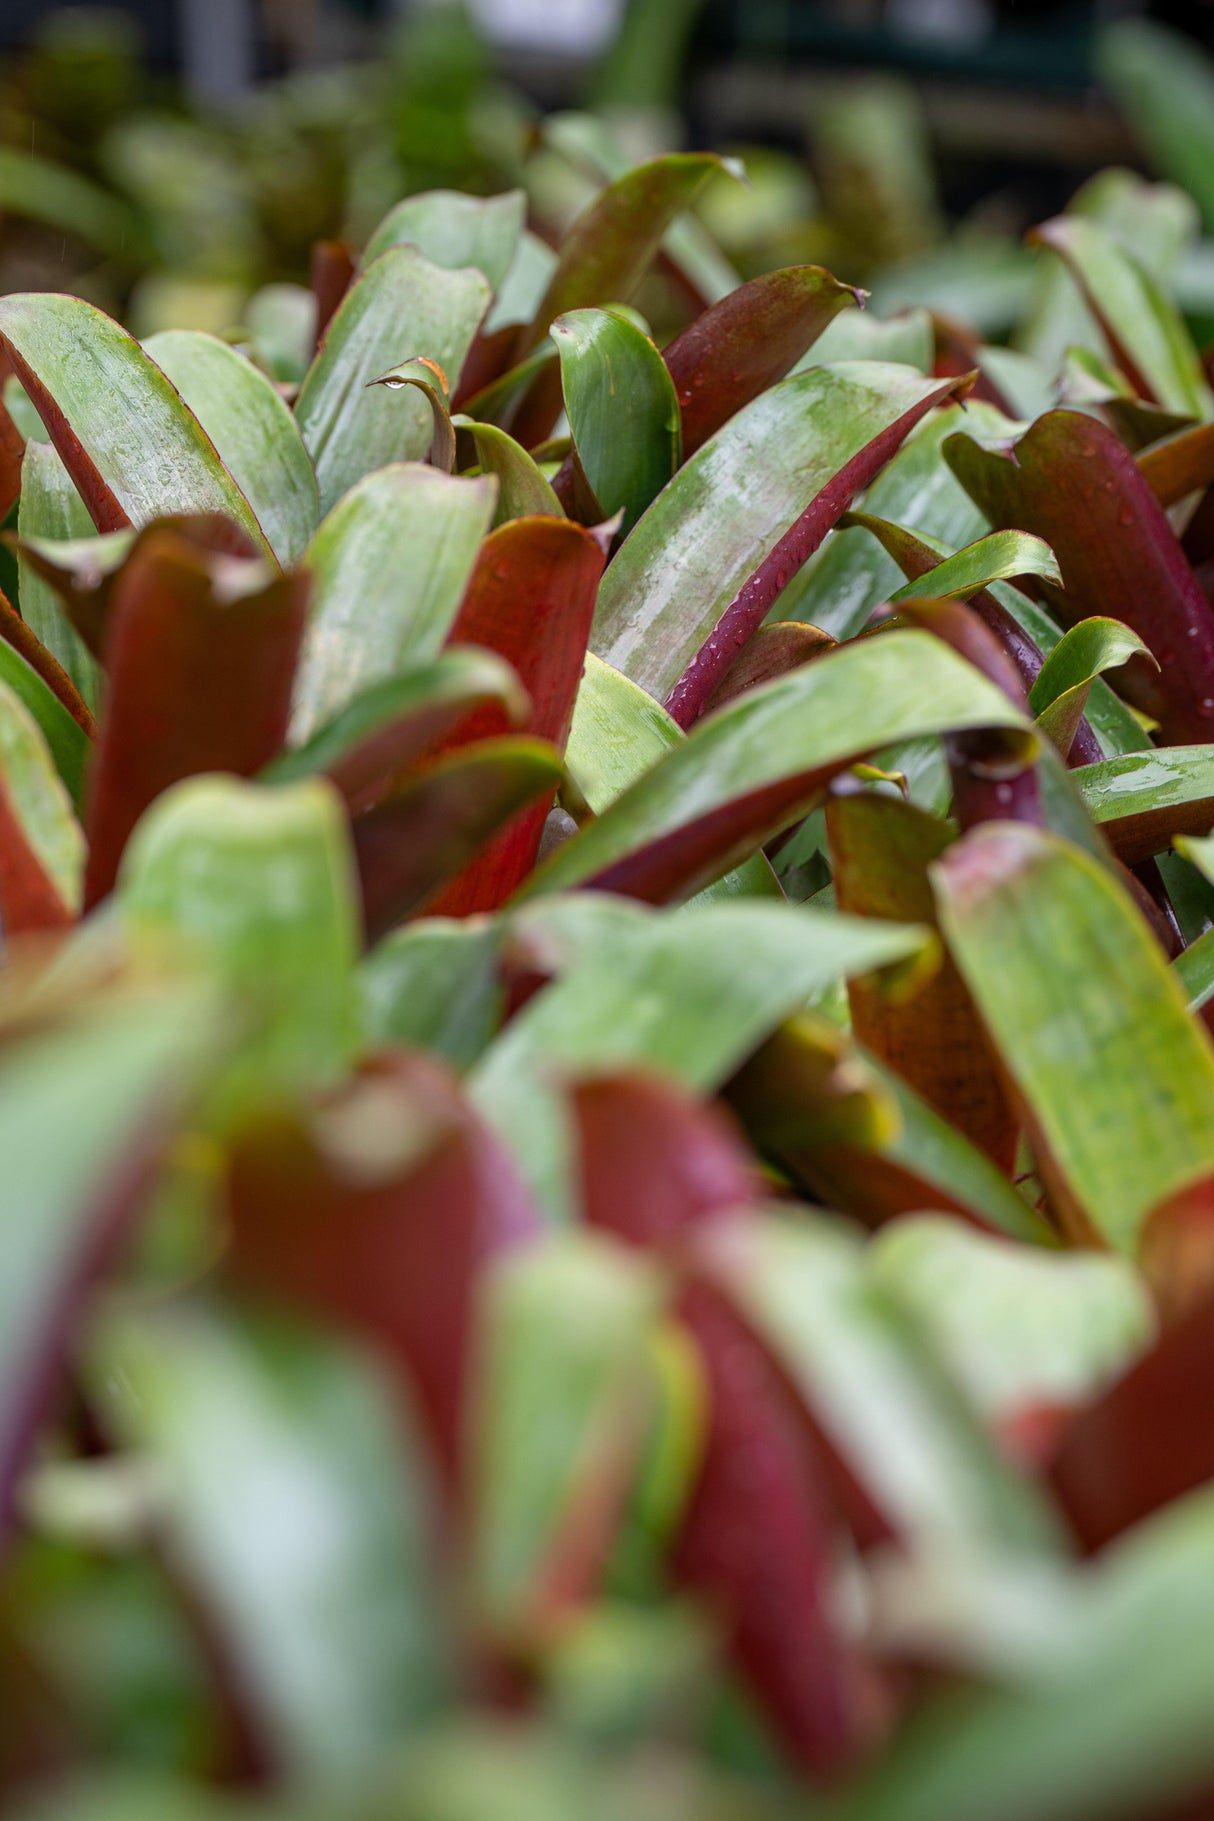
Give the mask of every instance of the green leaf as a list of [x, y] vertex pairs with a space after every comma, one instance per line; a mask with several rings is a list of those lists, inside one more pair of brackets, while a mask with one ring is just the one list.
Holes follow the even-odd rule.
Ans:
[[1069, 844], [1025, 824], [981, 826], [956, 845], [935, 868], [941, 927], [1014, 1089], [1033, 1142], [1038, 1168], [1060, 1216], [1077, 1236], [1096, 1234], [1115, 1248], [1133, 1253], [1143, 1219], [1167, 1194], [1214, 1168], [1214, 1049], [1205, 1030], [1189, 1016], [1183, 992], [1146, 924], [1105, 867]]
[[478, 462], [483, 472], [497, 478], [498, 500], [493, 522], [495, 528], [511, 519], [530, 516], [565, 517], [564, 510], [549, 482], [531, 455], [504, 431], [492, 424], [480, 422], [466, 414], [458, 414], [452, 421], [456, 431], [466, 431], [474, 443]]
[[608, 309], [586, 309], [566, 313], [551, 325], [560, 360], [565, 405], [577, 455], [593, 493], [606, 517], [622, 511], [625, 536], [677, 470], [682, 456], [680, 411], [673, 380], [653, 340], [620, 312]]
[[[0, 783], [32, 850], [65, 907], [75, 915], [80, 910], [85, 852], [84, 836], [46, 737], [21, 695], [9, 683], [7, 656], [12, 649], [0, 642]], [[77, 724], [61, 710], [73, 729]]]
[[[588, 652], [565, 754], [566, 770], [575, 795], [597, 816], [687, 736], [653, 698], [622, 674]], [[757, 853], [732, 872], [704, 888], [700, 896], [703, 901], [740, 896], [781, 896], [773, 871], [763, 855]]]
[[[631, 905], [625, 917], [614, 904], [583, 933], [595, 938], [559, 977], [518, 1012], [475, 1067], [470, 1078], [474, 1099], [515, 1152], [540, 1202], [553, 1211], [568, 1205], [567, 1152], [561, 1113], [549, 1085], [553, 1076], [637, 1067], [656, 1069], [698, 1092], [714, 1091], [789, 1014], [843, 978], [896, 964], [922, 952], [926, 935], [919, 928], [848, 918], [765, 902], [737, 901], [690, 908], [678, 914], [643, 912]], [[541, 916], [540, 930], [559, 929], [566, 914], [560, 904], [528, 906], [520, 915], [523, 930], [530, 916]], [[575, 898], [569, 906], [575, 928], [598, 914]]]
[[1214, 747], [1199, 745], [1161, 748], [1122, 754], [1078, 770], [1073, 774], [1087, 810], [1121, 859], [1131, 865], [1166, 850], [1176, 836], [1205, 834], [1214, 823]]
[[901, 1536], [919, 1546], [1052, 1553], [1058, 1541], [1052, 1514], [1028, 1482], [1017, 1478], [984, 1434], [965, 1398], [945, 1373], [913, 1321], [867, 1266], [860, 1234], [837, 1220], [806, 1213], [794, 1222], [774, 1215], [708, 1229], [697, 1246], [697, 1263], [736, 1307], [790, 1377], [828, 1448]]
[[1029, 705], [1043, 731], [1047, 733], [1065, 758], [1080, 720], [1083, 716], [1094, 679], [1105, 671], [1118, 668], [1135, 655], [1142, 654], [1154, 662], [1139, 636], [1117, 619], [1090, 618], [1071, 628], [1049, 654], [1030, 692]]
[[779, 383], [737, 414], [683, 466], [627, 540], [610, 567], [601, 586], [593, 639], [595, 652], [661, 700], [667, 695], [756, 571], [837, 474], [879, 438], [893, 435], [905, 419], [905, 434], [943, 385], [879, 363], [857, 363], [833, 368], [815, 368]]
[[[930, 633], [900, 630], [844, 647], [745, 695], [705, 721], [551, 857], [537, 872], [531, 890], [546, 891], [608, 878], [633, 855], [646, 862], [645, 849], [663, 866], [675, 840], [689, 844], [702, 833], [706, 845], [678, 866], [678, 889], [687, 892], [708, 882], [820, 799], [830, 775], [895, 742], [924, 734], [975, 727], [1016, 729], [1026, 727], [1007, 697]], [[759, 805], [754, 817], [728, 835], [715, 836], [724, 810], [753, 796]], [[777, 784], [787, 788], [779, 797], [758, 795]]]
[[1207, 233], [1214, 233], [1214, 166], [1210, 165], [1214, 142], [1211, 126], [1214, 107], [1214, 71], [1195, 48], [1192, 38], [1152, 20], [1133, 18], [1110, 24], [1098, 34], [1096, 48], [1099, 71], [1155, 167], [1178, 183], [1199, 205]]
[[133, 941], [141, 945], [175, 943], [205, 955], [231, 985], [252, 1027], [226, 1090], [233, 1101], [242, 1090], [332, 1081], [340, 1077], [352, 1058], [357, 1037], [352, 972], [360, 941], [353, 872], [344, 815], [335, 792], [316, 780], [273, 789], [218, 775], [192, 779], [164, 793], [138, 826], [125, 852], [119, 883], [120, 915]]
[[925, 375], [932, 369], [934, 355], [934, 341], [931, 317], [925, 309], [915, 308], [884, 320], [869, 309], [844, 311], [833, 319], [798, 363], [796, 370], [835, 362], [867, 360], [908, 365]]
[[436, 656], [454, 620], [494, 511], [495, 487], [492, 480], [451, 477], [417, 464], [394, 464], [364, 477], [327, 515], [309, 546], [306, 561], [314, 576], [311, 613], [295, 687], [291, 740], [296, 746], [308, 740], [368, 686]]
[[369, 1045], [403, 1044], [436, 1053], [460, 1071], [467, 1069], [479, 1058], [503, 1020], [506, 996], [497, 969], [503, 937], [499, 924], [483, 920], [424, 918], [391, 933], [362, 961], [357, 974], [363, 1029]]
[[428, 456], [430, 462], [436, 469], [449, 474], [455, 468], [456, 441], [450, 414], [449, 388], [446, 374], [436, 362], [422, 356], [398, 364], [371, 383], [391, 391], [400, 391], [411, 386], [417, 388], [427, 400], [432, 414], [432, 432]]
[[[94, 529], [88, 512], [56, 451], [47, 442], [29, 441], [23, 459], [17, 526], [19, 539], [74, 540], [92, 537]], [[68, 619], [55, 589], [35, 570], [23, 550], [18, 553], [20, 607], [23, 619], [72, 679], [89, 708], [95, 713], [100, 701], [102, 670]]]
[[[994, 582], [1023, 575], [1037, 576], [1061, 586], [1061, 578], [1052, 551], [1044, 541], [1027, 533], [1011, 531], [991, 533], [948, 557], [921, 577], [906, 583], [890, 596], [891, 602], [919, 598], [952, 598], [965, 599]], [[846, 522], [864, 524], [870, 529], [875, 528], [864, 514], [849, 514]]]
[[1039, 1407], [1074, 1408], [1094, 1398], [1153, 1342], [1158, 1321], [1144, 1280], [1128, 1262], [1116, 1256], [1030, 1248], [984, 1234], [962, 1222], [939, 1215], [921, 1215], [893, 1222], [878, 1234], [868, 1251], [868, 1267], [885, 1292], [906, 1308], [920, 1330], [932, 1338], [952, 1374], [990, 1423], [1008, 1422]]
[[269, 546], [250, 504], [220, 459], [212, 442], [161, 371], [118, 324], [81, 299], [57, 294], [14, 294], [0, 299], [0, 335], [8, 345], [17, 375], [31, 397], [98, 530], [109, 531], [171, 513], [218, 511], [237, 521], [262, 550]]
[[[496, 1263], [486, 1284], [479, 1368], [473, 1400], [473, 1593], [481, 1618], [498, 1638], [517, 1646], [541, 1638], [562, 1595], [562, 1558], [599, 1571], [611, 1536], [602, 1534], [605, 1518], [620, 1522], [625, 1493], [639, 1471], [655, 1396], [646, 1348], [665, 1299], [663, 1276], [640, 1253], [600, 1234], [571, 1231], [523, 1248]], [[588, 1535], [598, 1543], [598, 1560], [582, 1565]]]
[[4, 1155], [7, 1215], [2, 1227], [3, 1268], [0, 1272], [0, 1519], [9, 1519], [15, 1477], [34, 1438], [50, 1378], [59, 1368], [87, 1281], [110, 1259], [148, 1182], [141, 1172], [215, 1059], [218, 1024], [216, 1000], [198, 984], [161, 982], [79, 1004], [75, 1017], [6, 1044], [0, 1054], [0, 1146]]
[[390, 462], [422, 459], [429, 448], [432, 434], [431, 410], [423, 398], [368, 389], [376, 378], [403, 360], [423, 356], [436, 362], [455, 384], [490, 297], [486, 279], [470, 269], [452, 273], [430, 262], [412, 247], [392, 247], [369, 265], [347, 293], [329, 325], [324, 342], [300, 390], [295, 410], [305, 443], [315, 463], [322, 511], [326, 513], [358, 480]]
[[0, 684], [6, 693], [20, 701], [45, 742], [56, 771], [72, 803], [79, 809], [83, 802], [85, 770], [91, 746], [88, 736], [47, 684], [12, 646], [0, 637]]
[[320, 515], [316, 478], [294, 417], [268, 378], [233, 348], [213, 336], [185, 329], [153, 334], [143, 348], [171, 382], [212, 441], [220, 457], [252, 507], [276, 557], [286, 566], [300, 561]]
[[[864, 512], [911, 530], [927, 542], [938, 538], [949, 551], [970, 544], [987, 530], [986, 520], [944, 462], [940, 447], [947, 436], [962, 427], [981, 438], [1009, 434], [1013, 426], [1003, 414], [990, 405], [975, 401], [964, 408], [952, 404], [932, 414], [909, 438], [864, 494]], [[901, 573], [896, 562], [859, 529], [836, 529], [786, 590], [775, 610], [779, 617], [805, 620], [844, 640], [862, 629], [872, 608], [884, 602], [900, 584]]]
[[316, 1334], [186, 1305], [154, 1313], [116, 1316], [105, 1323], [89, 1352], [94, 1387], [119, 1438], [154, 1462], [165, 1503], [166, 1546], [172, 1560], [199, 1588], [263, 1723], [273, 1756], [301, 1786], [339, 1785], [364, 1776], [437, 1706], [447, 1679], [436, 1632], [430, 1501], [422, 1457], [402, 1419], [400, 1401], [359, 1356]]
[[274, 382], [296, 386], [302, 381], [311, 362], [316, 345], [317, 297], [308, 287], [290, 283], [273, 283], [261, 287], [248, 302], [244, 313], [255, 359]]
[[[840, 1821], [970, 1821], [980, 1811], [984, 1821], [1090, 1821], [1145, 1813], [1205, 1790], [1214, 1761], [1210, 1743], [1214, 1709], [1214, 1498], [1207, 1487], [1170, 1506], [1106, 1550], [1082, 1581], [1053, 1581], [1046, 1590], [1051, 1617], [1047, 1643], [1011, 1684], [961, 1696], [950, 1690], [928, 1704], [840, 1806]], [[1021, 1618], [1030, 1608], [1022, 1588], [1006, 1588], [1000, 1608]]]
[[557, 255], [543, 238], [525, 228], [519, 239], [514, 255], [497, 291], [492, 307], [484, 322], [482, 332], [487, 337], [503, 329], [529, 323], [538, 308], [557, 263]]
[[1071, 213], [1053, 219], [1034, 230], [1033, 238], [1063, 257], [1111, 344], [1115, 357], [1140, 397], [1183, 415], [1202, 417], [1214, 414], [1214, 399], [1184, 320], [1147, 269], [1095, 221]]
[[434, 265], [449, 269], [474, 267], [484, 275], [492, 292], [498, 293], [518, 250], [526, 212], [526, 194], [518, 189], [483, 198], [449, 190], [424, 191], [405, 198], [390, 210], [368, 240], [363, 256], [364, 267], [391, 246], [413, 245]]
[[495, 653], [473, 646], [448, 648], [434, 659], [367, 687], [305, 744], [281, 753], [261, 774], [265, 781], [280, 783], [318, 774], [330, 776], [355, 811], [369, 806], [368, 791], [374, 792], [405, 765], [433, 752], [435, 746], [476, 708], [494, 704], [507, 722], [524, 724], [530, 704], [514, 670]]
[[0, 209], [7, 215], [25, 217], [59, 233], [78, 238], [109, 257], [129, 260], [147, 254], [142, 222], [126, 202], [111, 190], [61, 163], [14, 146], [0, 148]]

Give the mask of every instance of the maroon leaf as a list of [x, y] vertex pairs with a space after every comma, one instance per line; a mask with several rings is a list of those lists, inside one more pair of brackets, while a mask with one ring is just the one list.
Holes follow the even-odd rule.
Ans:
[[310, 283], [317, 304], [316, 341], [319, 347], [331, 320], [349, 288], [356, 272], [356, 260], [352, 247], [344, 240], [319, 240], [312, 245], [310, 265]]
[[1163, 511], [1133, 457], [1111, 430], [1087, 415], [1059, 409], [1038, 418], [1008, 457], [983, 449], [963, 434], [947, 438], [943, 449], [951, 467], [996, 529], [1021, 528], [1042, 536], [1056, 552], [1066, 591], [1050, 597], [1069, 624], [1097, 614], [1120, 618], [1137, 632], [1159, 662], [1158, 674], [1134, 660], [1119, 673], [1127, 695], [1159, 722], [1166, 742], [1207, 741], [1214, 732], [1214, 619]]
[[[564, 753], [585, 656], [605, 554], [594, 536], [579, 526], [558, 519], [526, 518], [507, 522], [486, 539], [448, 643], [475, 644], [495, 651], [512, 665], [531, 701], [530, 732]], [[460, 916], [499, 907], [534, 869], [549, 804], [541, 799], [510, 824], [444, 889], [432, 908], [435, 914]], [[483, 737], [486, 729], [475, 716], [460, 733], [460, 744]]]
[[469, 1333], [475, 1288], [483, 1264], [499, 1249], [525, 1240], [538, 1225], [508, 1156], [465, 1101], [453, 1077], [432, 1058], [397, 1051], [383, 1057], [311, 1113], [268, 1119], [243, 1133], [231, 1157], [228, 1181], [231, 1236], [228, 1264], [237, 1280], [346, 1326], [376, 1343], [403, 1372], [420, 1403], [449, 1487], [460, 1482]]
[[[815, 1775], [835, 1774], [854, 1756], [860, 1728], [859, 1667], [834, 1618], [832, 1588], [842, 1536], [841, 1520], [824, 1493], [811, 1441], [795, 1402], [761, 1346], [713, 1287], [693, 1282], [681, 1295], [677, 1313], [697, 1341], [709, 1387], [709, 1419], [704, 1456], [672, 1561], [682, 1584], [706, 1597], [722, 1617], [733, 1657], [764, 1700], [792, 1752]], [[580, 1141], [585, 1217], [635, 1245], [662, 1247], [679, 1259], [692, 1232], [714, 1216], [755, 1204], [757, 1180], [749, 1158], [720, 1109], [700, 1107], [673, 1087], [638, 1075], [580, 1084], [572, 1098]]]
[[1096, 1551], [1153, 1512], [1214, 1477], [1214, 1298], [1206, 1297], [1165, 1334], [1159, 1344], [1073, 1421], [1066, 1431], [1051, 1466], [1049, 1479], [1075, 1534], [1086, 1551]]
[[872, 481], [930, 409], [947, 399], [963, 397], [969, 383], [949, 378], [927, 394], [838, 470], [780, 539], [724, 611], [714, 629], [672, 689], [664, 706], [681, 727], [688, 728], [702, 713], [721, 676], [766, 617], [791, 575], [800, 569], [848, 507], [857, 492]]
[[89, 781], [87, 822], [90, 848], [85, 885], [86, 908], [111, 890], [126, 841], [143, 811], [169, 785], [198, 772], [221, 770], [252, 777], [279, 751], [288, 725], [291, 688], [305, 619], [308, 583], [306, 575], [273, 576], [259, 559], [237, 568], [191, 538], [183, 528], [166, 525], [150, 529], [139, 541], [115, 586], [106, 651], [109, 679], [107, 707]]
[[0, 779], [0, 933], [5, 939], [15, 935], [66, 929], [74, 922], [73, 914], [44, 868], [29, 840], [6, 787]]
[[583, 1211], [587, 1220], [636, 1245], [677, 1247], [687, 1231], [714, 1213], [737, 1210], [758, 1200], [760, 1184], [757, 1168], [739, 1132], [720, 1105], [700, 1105], [663, 1080], [642, 1075], [619, 1075], [579, 1083], [572, 1091], [572, 1105], [579, 1138]]
[[441, 885], [465, 866], [486, 841], [529, 804], [546, 809], [563, 774], [558, 753], [548, 744], [530, 739], [481, 740], [405, 777], [396, 790], [352, 825], [362, 893], [367, 940], [372, 941], [427, 904]]
[[1153, 444], [1139, 453], [1136, 458], [1138, 467], [1161, 506], [1167, 508], [1191, 493], [1214, 485], [1214, 422], [1200, 422]]
[[841, 283], [821, 267], [806, 265], [765, 273], [738, 288], [701, 315], [664, 350], [663, 357], [674, 383], [682, 413], [684, 459], [690, 456], [738, 410], [786, 375], [842, 308], [863, 303], [866, 293]]
[[72, 680], [53, 655], [40, 641], [12, 606], [4, 594], [0, 591], [0, 637], [15, 650], [43, 681], [85, 733], [91, 737], [96, 734], [96, 722]]
[[[848, 991], [855, 1037], [903, 1077], [911, 1087], [1006, 1173], [1012, 1171], [1019, 1129], [969, 994], [954, 963], [946, 954], [932, 978], [896, 997], [869, 980], [850, 981]], [[936, 909], [928, 868], [955, 839], [950, 827], [909, 804], [867, 791], [829, 801], [826, 818], [838, 908], [848, 913], [935, 925]]]
[[819, 628], [802, 621], [782, 621], [760, 628], [750, 639], [721, 678], [706, 703], [706, 712], [711, 712], [726, 705], [748, 690], [761, 685], [824, 654], [835, 647], [837, 641]]
[[678, 1313], [697, 1341], [708, 1377], [710, 1420], [703, 1463], [672, 1562], [679, 1579], [711, 1602], [724, 1619], [733, 1654], [764, 1703], [798, 1762], [814, 1776], [836, 1776], [853, 1760], [867, 1730], [861, 1665], [837, 1623], [834, 1591], [843, 1533], [841, 1521], [825, 1491], [797, 1404], [767, 1356], [723, 1299], [708, 1286], [695, 1285], [683, 1296]]

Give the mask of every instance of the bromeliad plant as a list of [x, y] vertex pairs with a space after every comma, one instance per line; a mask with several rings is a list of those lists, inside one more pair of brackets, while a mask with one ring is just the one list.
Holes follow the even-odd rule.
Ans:
[[[367, 1817], [829, 1815], [837, 1821], [1017, 1821], [1201, 1811], [1214, 1782], [1214, 1444], [1205, 1389], [1214, 1365], [1214, 1052], [1201, 1009], [1214, 992], [1214, 629], [1208, 597], [1214, 401], [1182, 318], [1117, 236], [1126, 211], [1149, 224], [1176, 196], [1121, 175], [1041, 233], [1041, 298], [1074, 349], [1055, 370], [920, 317], [873, 322], [849, 287], [808, 266], [712, 288], [683, 216], [719, 163], [689, 154], [643, 164], [606, 186], [552, 256], [526, 230], [522, 197], [412, 196], [374, 234], [297, 380], [201, 333], [167, 332], [145, 344], [71, 296], [4, 297], [6, 508], [16, 502], [19, 596], [0, 624], [0, 898], [8, 953], [1, 1010], [0, 1773], [33, 1813]], [[698, 307], [661, 351], [627, 301], [660, 248]]]

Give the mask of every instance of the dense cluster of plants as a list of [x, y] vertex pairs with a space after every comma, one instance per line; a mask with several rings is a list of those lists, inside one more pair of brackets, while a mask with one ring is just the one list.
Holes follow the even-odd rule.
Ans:
[[[793, 266], [736, 283], [686, 215], [722, 161], [684, 153], [647, 161], [607, 182], [553, 250], [528, 228], [523, 194], [417, 193], [391, 209], [356, 261], [322, 260], [314, 308], [279, 289], [257, 296], [238, 342], [172, 329], [140, 343], [88, 302], [50, 292], [1, 297], [0, 509], [15, 510], [15, 601], [0, 603], [0, 1547], [0, 1774], [22, 1816], [329, 1818], [828, 1816], [840, 1821], [1051, 1821], [1205, 1813], [1214, 1788], [1214, 1043], [1214, 390], [1164, 275], [1192, 212], [1180, 190], [1110, 171], [1036, 232], [1034, 284], [1012, 349], [923, 309], [883, 319], [820, 266]], [[684, 319], [661, 349], [630, 300], [660, 258]]]

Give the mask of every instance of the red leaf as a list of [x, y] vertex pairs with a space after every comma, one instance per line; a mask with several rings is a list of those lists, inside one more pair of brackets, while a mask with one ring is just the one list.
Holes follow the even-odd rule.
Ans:
[[5, 939], [14, 935], [68, 928], [74, 922], [73, 916], [31, 845], [4, 782], [0, 779], [0, 931]]
[[509, 1158], [463, 1097], [454, 1078], [430, 1057], [394, 1051], [303, 1119], [291, 1114], [244, 1131], [231, 1156], [228, 1190], [231, 1225], [230, 1267], [237, 1279], [371, 1338], [405, 1373], [418, 1398], [448, 1483], [457, 1486], [461, 1467], [464, 1386], [475, 1288], [482, 1266], [493, 1253], [527, 1238], [538, 1225]]
[[1040, 417], [1019, 441], [1011, 458], [987, 451], [960, 434], [946, 439], [944, 452], [955, 473], [996, 529], [1022, 528], [1042, 536], [1056, 552], [1066, 591], [1050, 597], [1069, 624], [1097, 614], [1121, 618], [1139, 634], [1160, 664], [1159, 674], [1133, 661], [1121, 671], [1127, 695], [1158, 720], [1167, 743], [1204, 742], [1214, 734], [1214, 619], [1164, 512], [1130, 452], [1109, 428], [1079, 412], [1058, 410]]
[[792, 574], [799, 570], [848, 507], [856, 494], [877, 475], [928, 411], [947, 398], [961, 398], [968, 388], [966, 381], [947, 379], [906, 412], [847, 463], [828, 482], [769, 553], [722, 614], [712, 632], [670, 692], [664, 707], [684, 729], [699, 718], [719, 679], [745, 643], [761, 625]]
[[4, 594], [0, 591], [0, 637], [16, 651], [43, 681], [85, 733], [91, 737], [96, 734], [96, 721], [68, 674], [17, 613]]
[[766, 273], [740, 286], [699, 317], [662, 352], [681, 406], [684, 458], [691, 456], [738, 410], [786, 375], [842, 308], [854, 303], [863, 304], [865, 293], [839, 282], [821, 267], [806, 265]]
[[684, 1295], [678, 1312], [696, 1339], [705, 1364], [710, 1391], [710, 1424], [701, 1472], [672, 1562], [681, 1582], [709, 1599], [726, 1623], [733, 1654], [757, 1691], [799, 1763], [816, 1776], [837, 1775], [853, 1760], [867, 1730], [860, 1662], [840, 1631], [834, 1614], [835, 1578], [842, 1535], [842, 1524], [824, 1493], [801, 1415], [768, 1357], [721, 1297], [699, 1284]]
[[1214, 1298], [1207, 1297], [1164, 1336], [1158, 1345], [1075, 1419], [1065, 1434], [1048, 1476], [1071, 1526], [1085, 1550], [1093, 1552], [1161, 1507], [1214, 1477]]
[[346, 241], [338, 240], [317, 240], [312, 246], [310, 264], [310, 285], [317, 304], [316, 342], [319, 347], [332, 318], [350, 286], [356, 272], [356, 261], [353, 249]]
[[[530, 731], [564, 753], [586, 652], [604, 553], [593, 535], [571, 522], [546, 517], [511, 520], [492, 533], [483, 545], [449, 643], [472, 643], [494, 650], [512, 665], [531, 700]], [[442, 892], [431, 908], [433, 913], [459, 916], [498, 908], [533, 871], [549, 803], [540, 800], [509, 825]], [[460, 745], [484, 736], [484, 725], [475, 715], [461, 732]]]
[[618, 1075], [580, 1083], [572, 1090], [572, 1104], [579, 1137], [583, 1207], [587, 1221], [639, 1246], [677, 1246], [686, 1232], [714, 1213], [738, 1210], [758, 1200], [760, 1181], [756, 1165], [732, 1120], [719, 1105], [700, 1105], [663, 1080], [642, 1075]]
[[753, 635], [718, 682], [705, 705], [705, 712], [712, 712], [726, 705], [745, 692], [815, 659], [835, 647], [837, 641], [822, 630], [805, 622], [789, 620], [762, 627]]
[[562, 775], [558, 756], [550, 746], [527, 738], [476, 742], [406, 776], [395, 791], [352, 824], [362, 893], [366, 934], [370, 942], [430, 902], [439, 887], [469, 862], [492, 836], [529, 804], [545, 813]]
[[[109, 679], [107, 707], [89, 781], [88, 829], [90, 842], [84, 901], [91, 907], [112, 888], [125, 843], [142, 813], [169, 785], [196, 773], [219, 770], [254, 776], [280, 749], [288, 724], [291, 687], [305, 619], [308, 581], [304, 573], [265, 580], [266, 568], [252, 562], [234, 578], [232, 562], [207, 550], [177, 527], [161, 526], [141, 537], [114, 588], [106, 651]], [[251, 591], [232, 599], [234, 581]]]

